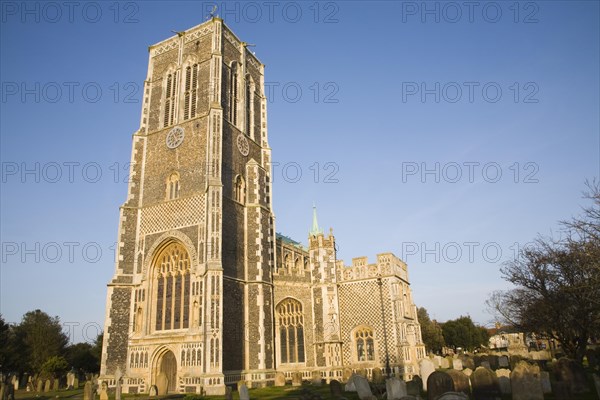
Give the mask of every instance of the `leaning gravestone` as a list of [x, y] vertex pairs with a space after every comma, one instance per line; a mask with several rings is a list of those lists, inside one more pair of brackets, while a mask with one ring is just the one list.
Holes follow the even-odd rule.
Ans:
[[392, 377], [386, 380], [386, 391], [388, 400], [397, 400], [405, 396], [407, 396], [407, 392], [406, 383], [396, 377]]
[[436, 400], [468, 400], [469, 398], [466, 394], [457, 392], [448, 392], [437, 398], [439, 399]]
[[242, 400], [249, 400], [249, 394], [247, 386], [244, 384], [243, 384], [238, 388], [239, 392], [239, 399]]
[[83, 399], [84, 400], [94, 400], [94, 398], [93, 385], [91, 381], [87, 381], [84, 386]]
[[40, 379], [38, 379], [37, 382], [36, 391], [38, 392], [42, 392], [44, 384], [42, 380]]
[[360, 400], [377, 400], [375, 396], [373, 396], [368, 380], [360, 375], [354, 375], [352, 379], [356, 388], [356, 391]]
[[356, 387], [353, 379], [354, 375], [354, 373], [347, 381], [344, 387], [344, 390], [347, 392], [356, 392]]
[[466, 394], [470, 394], [470, 386], [469, 379], [463, 372], [454, 370], [443, 371], [447, 374], [452, 378], [454, 386], [454, 392], [462, 392]]
[[512, 393], [510, 376], [511, 372], [510, 370], [505, 368], [502, 368], [495, 371], [496, 375], [498, 379], [500, 390], [502, 394], [508, 394]]
[[473, 373], [470, 378], [471, 382], [473, 396], [475, 400], [495, 400], [500, 398], [501, 394], [497, 378], [494, 372], [484, 367], [478, 367]]
[[427, 392], [428, 400], [437, 400], [438, 397], [447, 392], [454, 392], [454, 384], [452, 379], [449, 375], [444, 372], [440, 371], [435, 371], [430, 374], [427, 380]]
[[435, 371], [434, 367], [433, 362], [427, 359], [423, 359], [419, 361], [420, 372], [420, 376], [423, 381], [423, 390], [427, 391], [427, 380], [430, 374], [434, 372]]
[[334, 379], [330, 381], [329, 385], [331, 398], [334, 399], [338, 399], [342, 397], [343, 395], [343, 390], [342, 386], [340, 382]]
[[561, 358], [554, 366], [554, 375], [556, 380], [566, 382], [570, 385], [570, 391], [574, 394], [584, 393], [589, 391], [585, 374], [583, 367], [573, 360], [566, 358]]
[[285, 374], [282, 372], [277, 372], [275, 376], [274, 386], [279, 387], [285, 386]]
[[515, 366], [510, 374], [512, 395], [512, 400], [542, 400], [544, 399], [540, 377], [540, 371], [538, 365], [531, 365], [524, 361], [520, 361]]
[[302, 385], [302, 373], [297, 371], [292, 374], [292, 386], [293, 386], [297, 387]]

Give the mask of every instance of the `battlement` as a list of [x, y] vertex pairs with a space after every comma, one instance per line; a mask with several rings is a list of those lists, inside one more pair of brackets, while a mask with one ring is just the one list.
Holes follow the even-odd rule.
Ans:
[[352, 265], [346, 266], [342, 260], [338, 260], [336, 265], [338, 272], [338, 279], [341, 281], [349, 281], [361, 279], [377, 278], [391, 276], [396, 276], [405, 281], [408, 282], [407, 264], [392, 253], [381, 253], [377, 255], [377, 262], [369, 264], [367, 256], [357, 257], [352, 259]]

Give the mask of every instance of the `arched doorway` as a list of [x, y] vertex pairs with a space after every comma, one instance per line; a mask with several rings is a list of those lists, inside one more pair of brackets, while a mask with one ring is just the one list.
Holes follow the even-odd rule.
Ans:
[[177, 362], [175, 356], [172, 351], [167, 350], [160, 358], [156, 372], [156, 380], [155, 380], [159, 395], [163, 395], [177, 390]]

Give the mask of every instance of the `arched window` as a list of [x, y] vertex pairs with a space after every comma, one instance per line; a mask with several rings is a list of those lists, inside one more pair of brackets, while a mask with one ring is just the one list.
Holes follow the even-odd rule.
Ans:
[[179, 178], [179, 174], [176, 172], [174, 172], [168, 177], [167, 182], [167, 189], [166, 187], [167, 195], [167, 200], [171, 200], [179, 198], [180, 186]]
[[278, 318], [280, 345], [280, 351], [281, 363], [302, 363], [305, 361], [304, 346], [303, 320], [303, 313], [302, 306], [300, 302], [291, 298], [287, 298], [278, 304], [276, 308]]
[[235, 180], [234, 189], [234, 196], [236, 201], [241, 203], [245, 203], [246, 193], [245, 182], [242, 176], [241, 175], [237, 175]]
[[354, 333], [353, 339], [355, 343], [356, 357], [357, 361], [374, 361], [375, 357], [374, 352], [374, 344], [373, 329], [366, 327], [359, 327]]
[[176, 95], [178, 91], [178, 70], [167, 74], [165, 88], [164, 115], [163, 126], [166, 127], [174, 123], [175, 110], [176, 104]]
[[254, 126], [254, 92], [255, 88], [254, 83], [250, 75], [246, 75], [245, 94], [245, 122], [246, 126], [245, 128], [245, 132], [249, 137], [254, 138], [253, 128]]
[[295, 272], [297, 273], [302, 272], [302, 264], [300, 256], [295, 259]]
[[185, 82], [184, 105], [184, 120], [196, 117], [196, 112], [198, 89], [198, 81], [199, 65], [196, 63], [187, 67], [185, 73]]
[[229, 104], [229, 120], [233, 125], [237, 125], [237, 116], [238, 92], [238, 76], [239, 74], [238, 69], [238, 65], [235, 61], [231, 65], [230, 73]]
[[154, 273], [156, 300], [155, 330], [185, 329], [189, 327], [190, 303], [190, 261], [188, 253], [181, 244], [174, 242], [165, 247], [156, 258], [154, 268]]

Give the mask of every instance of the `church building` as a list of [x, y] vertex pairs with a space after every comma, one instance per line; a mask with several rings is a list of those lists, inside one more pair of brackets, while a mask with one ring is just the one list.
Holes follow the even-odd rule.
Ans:
[[225, 394], [225, 386], [244, 380], [251, 386], [273, 385], [276, 373], [283, 373], [288, 380], [300, 373], [307, 381], [318, 375], [327, 380], [342, 380], [352, 371], [370, 374], [374, 367], [408, 380], [418, 373], [418, 360], [426, 356], [409, 283], [406, 263], [390, 253], [379, 254], [373, 264], [366, 257], [354, 258], [349, 266], [336, 258], [336, 243], [332, 232], [326, 235], [318, 226], [315, 209], [307, 246], [276, 233], [274, 224], [271, 152], [268, 142], [266, 98], [264, 88], [264, 66], [220, 18], [214, 17], [204, 23], [149, 47], [148, 73], [144, 85], [140, 129], [133, 134], [130, 179], [126, 201], [120, 209], [117, 258], [114, 277], [108, 285], [103, 349], [100, 380], [112, 388], [119, 382], [125, 393], [148, 393], [154, 385], [159, 394], [172, 393]]

